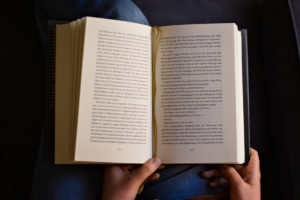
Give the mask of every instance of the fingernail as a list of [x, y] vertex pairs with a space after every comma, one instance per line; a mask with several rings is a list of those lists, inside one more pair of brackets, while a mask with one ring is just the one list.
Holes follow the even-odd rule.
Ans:
[[156, 165], [158, 168], [160, 166], [161, 162], [162, 161], [158, 158], [152, 158], [152, 163]]
[[155, 177], [155, 181], [156, 180], [160, 178], [160, 174], [158, 173], [156, 173], [154, 179]]

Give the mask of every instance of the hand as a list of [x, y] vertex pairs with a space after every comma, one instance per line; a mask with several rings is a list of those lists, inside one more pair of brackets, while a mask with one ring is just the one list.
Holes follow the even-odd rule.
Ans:
[[109, 166], [105, 168], [104, 178], [103, 185], [103, 189], [102, 200], [134, 200], [137, 194], [139, 188], [142, 184], [148, 180], [153, 180], [159, 178], [159, 174], [154, 172], [158, 169], [161, 163], [160, 159], [156, 158], [152, 158], [145, 162], [142, 166], [137, 168], [133, 165], [121, 166]]
[[222, 166], [218, 169], [213, 169], [203, 172], [202, 175], [205, 178], [220, 177], [210, 182], [210, 187], [216, 187], [221, 185], [225, 186], [230, 185], [230, 190], [229, 194], [230, 196], [230, 200], [261, 200], [260, 182], [261, 176], [260, 172], [259, 157], [257, 151], [251, 148], [250, 151], [250, 160], [247, 166], [240, 165], [236, 165], [230, 166], [226, 165]]

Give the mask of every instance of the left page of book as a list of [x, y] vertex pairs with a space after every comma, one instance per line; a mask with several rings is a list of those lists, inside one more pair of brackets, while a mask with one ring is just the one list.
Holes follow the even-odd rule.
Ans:
[[78, 119], [75, 149], [75, 161], [84, 162], [125, 163], [143, 163], [152, 156], [152, 95], [151, 52], [151, 27], [135, 23], [115, 20], [87, 17], [86, 22], [84, 41], [79, 101]]

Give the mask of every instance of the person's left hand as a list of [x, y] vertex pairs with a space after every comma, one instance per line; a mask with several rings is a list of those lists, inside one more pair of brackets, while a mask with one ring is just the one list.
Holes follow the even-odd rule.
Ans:
[[159, 167], [161, 163], [160, 159], [156, 158], [152, 158], [145, 162], [141, 167], [135, 168], [134, 169], [134, 165], [120, 166], [106, 166], [104, 176], [103, 187], [102, 200], [134, 200], [136, 196], [140, 186], [147, 180], [153, 180], [159, 178], [159, 174], [157, 173], [153, 174]]

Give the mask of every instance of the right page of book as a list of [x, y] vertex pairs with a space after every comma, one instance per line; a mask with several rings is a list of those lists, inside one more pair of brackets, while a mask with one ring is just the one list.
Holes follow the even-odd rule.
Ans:
[[241, 34], [236, 24], [222, 24], [185, 25], [171, 26], [163, 26], [158, 28], [159, 39], [157, 48], [155, 72], [156, 89], [155, 104], [155, 111], [157, 130], [157, 156], [162, 159], [162, 163], [243, 163], [245, 159], [244, 146], [244, 129], [243, 106]]

